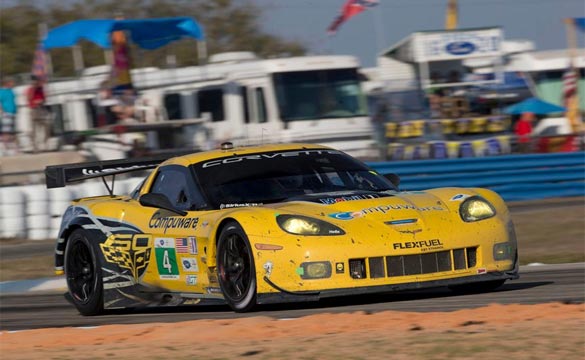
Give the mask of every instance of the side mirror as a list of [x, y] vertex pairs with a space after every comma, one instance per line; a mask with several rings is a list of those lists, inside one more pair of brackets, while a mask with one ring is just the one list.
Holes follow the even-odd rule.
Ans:
[[170, 211], [171, 212], [183, 216], [187, 215], [187, 212], [179, 209], [176, 209], [165, 195], [157, 193], [148, 193], [143, 195], [139, 197], [139, 202], [142, 206], [158, 208]]
[[398, 189], [399, 187], [400, 182], [400, 178], [397, 174], [391, 173], [387, 174], [382, 175], [387, 179]]

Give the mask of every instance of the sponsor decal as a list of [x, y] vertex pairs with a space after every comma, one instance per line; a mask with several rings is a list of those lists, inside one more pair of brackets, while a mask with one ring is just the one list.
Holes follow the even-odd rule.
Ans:
[[197, 279], [198, 279], [197, 275], [186, 275], [186, 284], [190, 286], [198, 285], [197, 284]]
[[181, 261], [183, 269], [186, 272], [197, 272], [199, 271], [198, 266], [197, 259], [195, 258], [182, 258]]
[[462, 201], [470, 196], [471, 195], [463, 194], [456, 194], [449, 200], [452, 201]]
[[196, 305], [200, 303], [201, 301], [201, 299], [187, 299], [181, 304], [186, 305]]
[[149, 263], [152, 249], [149, 243], [150, 238], [143, 235], [119, 234], [109, 236], [104, 243], [100, 244], [101, 249], [107, 262], [116, 264], [121, 268], [129, 270], [134, 278], [138, 279], [144, 272]]
[[188, 249], [188, 253], [191, 254], [198, 254], [197, 243], [197, 241], [195, 237], [187, 237]]
[[328, 216], [339, 220], [349, 220], [360, 217], [365, 215], [374, 213], [378, 212], [384, 214], [393, 210], [414, 210], [423, 212], [424, 211], [441, 211], [445, 210], [443, 207], [439, 206], [418, 207], [414, 205], [406, 204], [393, 204], [391, 205], [383, 205], [375, 207], [368, 208], [357, 211], [349, 212], [342, 212], [329, 214]]
[[439, 249], [443, 248], [444, 244], [438, 239], [434, 239], [432, 240], [419, 241], [405, 242], [397, 243], [393, 243], [393, 249], [397, 250], [398, 249], [408, 249], [417, 248], [421, 249], [424, 253], [426, 251]]
[[207, 287], [206, 290], [208, 294], [223, 294], [220, 288], [214, 287]]
[[458, 41], [456, 42], [452, 42], [446, 45], [445, 47], [445, 51], [450, 54], [455, 55], [466, 55], [471, 53], [475, 51], [476, 47], [473, 43], [465, 41]]
[[273, 153], [256, 154], [250, 155], [230, 157], [227, 158], [209, 161], [202, 164], [202, 168], [207, 168], [215, 166], [252, 160], [260, 160], [269, 159], [290, 157], [311, 155], [316, 154], [342, 154], [340, 151], [321, 149], [317, 150], [312, 150], [292, 151]]
[[267, 277], [270, 277], [271, 274], [273, 269], [273, 263], [271, 261], [267, 261], [263, 266], [263, 268], [265, 271]]
[[361, 210], [364, 215], [373, 213], [380, 212], [384, 214], [392, 210], [406, 210], [429, 211], [441, 211], [445, 209], [440, 206], [417, 207], [417, 206], [409, 204], [394, 204], [392, 205], [383, 205], [369, 208]]
[[247, 207], [261, 206], [264, 204], [262, 203], [232, 203], [228, 204], [220, 204], [220, 209], [232, 208]]
[[149, 221], [149, 228], [155, 229], [160, 228], [164, 229], [163, 233], [166, 233], [168, 229], [196, 229], [199, 219], [190, 217], [178, 217], [174, 216], [168, 217], [158, 217], [160, 213], [157, 211], [153, 215]]
[[339, 274], [344, 273], [344, 263], [342, 262], [337, 262], [335, 266], [336, 269], [336, 273]]
[[107, 174], [113, 172], [125, 171], [129, 171], [144, 168], [150, 168], [153, 166], [151, 165], [132, 165], [134, 166], [130, 166], [124, 167], [124, 166], [112, 168], [110, 168], [95, 170], [83, 168], [81, 171], [83, 175], [90, 175]]
[[337, 197], [333, 197], [323, 198], [319, 199], [320, 202], [327, 205], [333, 204], [341, 202], [358, 200], [371, 199], [379, 198], [380, 196], [376, 194], [362, 194], [360, 195], [343, 196]]
[[330, 214], [327, 216], [340, 220], [349, 220], [363, 216], [363, 213], [359, 211], [354, 211], [356, 212], [342, 212]]
[[158, 272], [161, 279], [179, 279], [179, 267], [178, 267], [175, 249], [175, 238], [155, 238], [154, 242], [155, 244], [155, 255], [157, 263]]
[[478, 268], [477, 270], [477, 274], [483, 274], [487, 273], [487, 269], [485, 268]]

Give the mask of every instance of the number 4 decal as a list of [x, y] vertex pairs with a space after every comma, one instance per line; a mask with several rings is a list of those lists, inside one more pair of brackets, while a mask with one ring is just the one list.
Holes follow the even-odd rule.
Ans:
[[176, 257], [174, 239], [172, 238], [155, 238], [155, 252], [157, 264], [159, 275], [161, 279], [179, 279], [180, 277]]
[[165, 250], [164, 252], [163, 267], [167, 269], [169, 274], [173, 273], [172, 272], [172, 266], [169, 259], [168, 250]]

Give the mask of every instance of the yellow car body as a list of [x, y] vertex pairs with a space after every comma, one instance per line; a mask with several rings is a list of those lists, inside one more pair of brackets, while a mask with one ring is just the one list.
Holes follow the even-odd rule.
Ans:
[[[143, 205], [148, 194], [154, 191], [158, 177], [164, 179], [163, 170], [197, 167], [184, 173], [198, 175], [211, 168], [217, 171], [226, 164], [226, 175], [238, 180], [238, 174], [229, 171], [228, 166], [258, 166], [264, 161], [286, 161], [298, 157], [316, 158], [325, 153], [328, 160], [348, 156], [329, 148], [310, 144], [287, 144], [211, 151], [176, 157], [163, 162], [149, 174], [139, 188], [131, 195], [82, 198], [73, 202], [64, 217], [56, 249], [56, 272], [67, 273], [67, 260], [73, 270], [76, 258], [94, 258], [96, 275], [89, 285], [77, 285], [71, 280], [70, 291], [82, 313], [93, 314], [106, 309], [147, 306], [207, 304], [226, 301], [226, 292], [232, 293], [227, 302], [237, 311], [246, 311], [256, 304], [317, 300], [324, 297], [386, 292], [440, 286], [469, 289], [482, 284], [489, 288], [518, 277], [517, 244], [509, 212], [503, 200], [495, 193], [486, 189], [441, 188], [414, 192], [387, 190], [381, 192], [339, 191], [306, 194], [272, 202], [228, 202], [179, 213], [166, 209]], [[84, 297], [92, 286], [99, 299], [90, 301], [89, 310]], [[463, 205], [469, 213], [485, 214], [482, 219], [463, 218]], [[76, 247], [67, 249], [71, 235], [76, 233]], [[116, 172], [103, 170], [92, 172], [95, 177]], [[78, 276], [82, 280], [87, 266], [81, 264]], [[369, 177], [385, 178], [368, 168]], [[84, 253], [83, 245], [92, 241], [92, 248]], [[133, 164], [129, 159], [128, 168], [118, 167], [118, 171], [127, 171]], [[242, 285], [241, 273], [250, 274]], [[334, 177], [332, 182], [341, 183], [340, 177]], [[218, 252], [221, 241], [227, 244]]]

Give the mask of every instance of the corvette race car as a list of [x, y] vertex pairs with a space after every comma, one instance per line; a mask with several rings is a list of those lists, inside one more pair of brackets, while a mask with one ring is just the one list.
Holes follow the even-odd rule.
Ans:
[[52, 188], [91, 178], [104, 177], [132, 171], [154, 169], [131, 194], [117, 196], [108, 185], [109, 195], [74, 200], [63, 216], [55, 253], [56, 273], [66, 275], [69, 298], [82, 315], [96, 315], [107, 309], [225, 303], [238, 312], [248, 311], [258, 304], [320, 300], [326, 297], [390, 292], [400, 290], [445, 286], [457, 291], [487, 291], [502, 285], [506, 280], [518, 278], [517, 242], [507, 206], [496, 193], [485, 189], [445, 188], [411, 192], [398, 190], [399, 177], [393, 174], [382, 175], [342, 152], [314, 144], [284, 144], [239, 148], [225, 142], [219, 150], [172, 157], [166, 156], [52, 166], [46, 168], [47, 187]]

